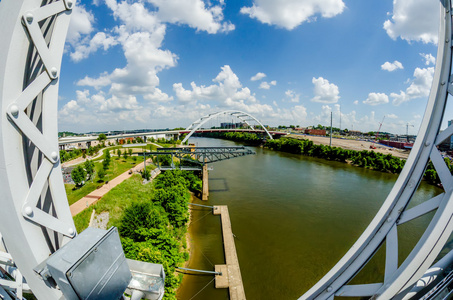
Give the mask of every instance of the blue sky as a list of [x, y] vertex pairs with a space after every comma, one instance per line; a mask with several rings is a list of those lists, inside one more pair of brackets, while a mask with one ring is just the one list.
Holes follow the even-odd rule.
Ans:
[[149, 128], [185, 127], [203, 115], [224, 110], [238, 110], [250, 113], [268, 125], [328, 125], [331, 111], [334, 117], [334, 125], [342, 128], [366, 131], [377, 130], [381, 121], [386, 116], [381, 130], [404, 134], [408, 123], [415, 126], [408, 129], [411, 134], [417, 133], [425, 108], [433, 76], [437, 44], [439, 1], [417, 0], [352, 1], [344, 0], [254, 0], [248, 1], [208, 0], [150, 0], [136, 1], [95, 0], [79, 1], [73, 13], [62, 64], [62, 75], [60, 80], [59, 129], [78, 132]]

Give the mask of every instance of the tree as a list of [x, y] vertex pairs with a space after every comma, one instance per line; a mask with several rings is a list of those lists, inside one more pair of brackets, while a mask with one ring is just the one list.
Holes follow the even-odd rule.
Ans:
[[120, 149], [117, 149], [117, 154], [119, 159], [120, 158], [122, 153]]
[[100, 135], [99, 133], [98, 140], [99, 141], [101, 142], [106, 140], [107, 138], [106, 134], [102, 133]]
[[74, 182], [77, 186], [79, 186], [83, 185], [84, 181], [86, 178], [86, 173], [85, 169], [81, 166], [80, 165], [76, 167], [71, 171], [71, 177]]
[[104, 170], [106, 170], [110, 167], [109, 166], [111, 159], [110, 152], [111, 151], [107, 150], [104, 152], [104, 156], [103, 165]]
[[103, 180], [106, 174], [106, 172], [104, 168], [100, 168], [97, 173], [98, 173], [98, 176], [100, 180]]
[[86, 160], [84, 164], [84, 167], [88, 176], [88, 179], [92, 179], [91, 178], [94, 172], [94, 163], [92, 161], [88, 160]]
[[130, 156], [132, 156], [133, 150], [132, 149], [128, 149], [129, 155]]

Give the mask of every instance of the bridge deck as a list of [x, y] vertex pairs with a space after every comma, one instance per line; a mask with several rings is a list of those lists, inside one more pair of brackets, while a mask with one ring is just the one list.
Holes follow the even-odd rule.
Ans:
[[241, 275], [232, 229], [227, 206], [214, 206], [213, 211], [213, 215], [221, 215], [221, 219], [226, 265], [216, 265], [214, 269], [222, 271], [222, 276], [216, 275], [216, 288], [224, 288], [229, 287], [230, 300], [245, 300], [246, 298]]

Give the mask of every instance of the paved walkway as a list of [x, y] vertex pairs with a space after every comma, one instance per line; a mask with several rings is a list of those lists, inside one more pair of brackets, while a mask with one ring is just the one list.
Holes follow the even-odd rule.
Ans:
[[[107, 183], [102, 186], [76, 202], [70, 206], [70, 210], [73, 217], [78, 214], [90, 206], [96, 203], [101, 198], [106, 194], [113, 188], [144, 168], [144, 163], [142, 162], [130, 170], [127, 171], [114, 178]], [[151, 172], [152, 180], [159, 174], [160, 174], [160, 170], [156, 169]], [[148, 159], [147, 164], [153, 163], [151, 159]]]

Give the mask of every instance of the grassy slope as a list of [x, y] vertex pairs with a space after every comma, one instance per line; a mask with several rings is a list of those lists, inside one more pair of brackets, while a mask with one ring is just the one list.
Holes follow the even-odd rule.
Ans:
[[103, 197], [98, 203], [74, 217], [74, 221], [78, 232], [82, 231], [88, 227], [91, 214], [94, 208], [98, 214], [104, 211], [109, 211], [110, 216], [108, 226], [119, 226], [119, 220], [124, 209], [134, 201], [151, 201], [152, 197], [151, 190], [152, 186], [150, 184], [146, 185], [141, 184], [142, 180], [140, 175], [133, 175], [130, 179], [126, 180], [114, 188]]
[[[118, 159], [117, 156], [112, 156], [111, 163], [103, 182], [98, 178], [96, 173], [94, 179], [87, 182], [82, 187], [75, 189], [75, 185], [71, 184], [65, 184], [66, 193], [68, 197], [69, 206], [74, 203], [80, 199], [104, 184], [104, 181], [108, 181], [114, 178], [130, 169], [143, 161], [143, 157], [137, 157], [137, 159], [134, 163], [133, 158], [129, 157], [125, 160], [124, 158]], [[102, 168], [102, 162], [95, 162], [95, 170]], [[154, 166], [150, 166], [148, 167], [155, 168]]]

